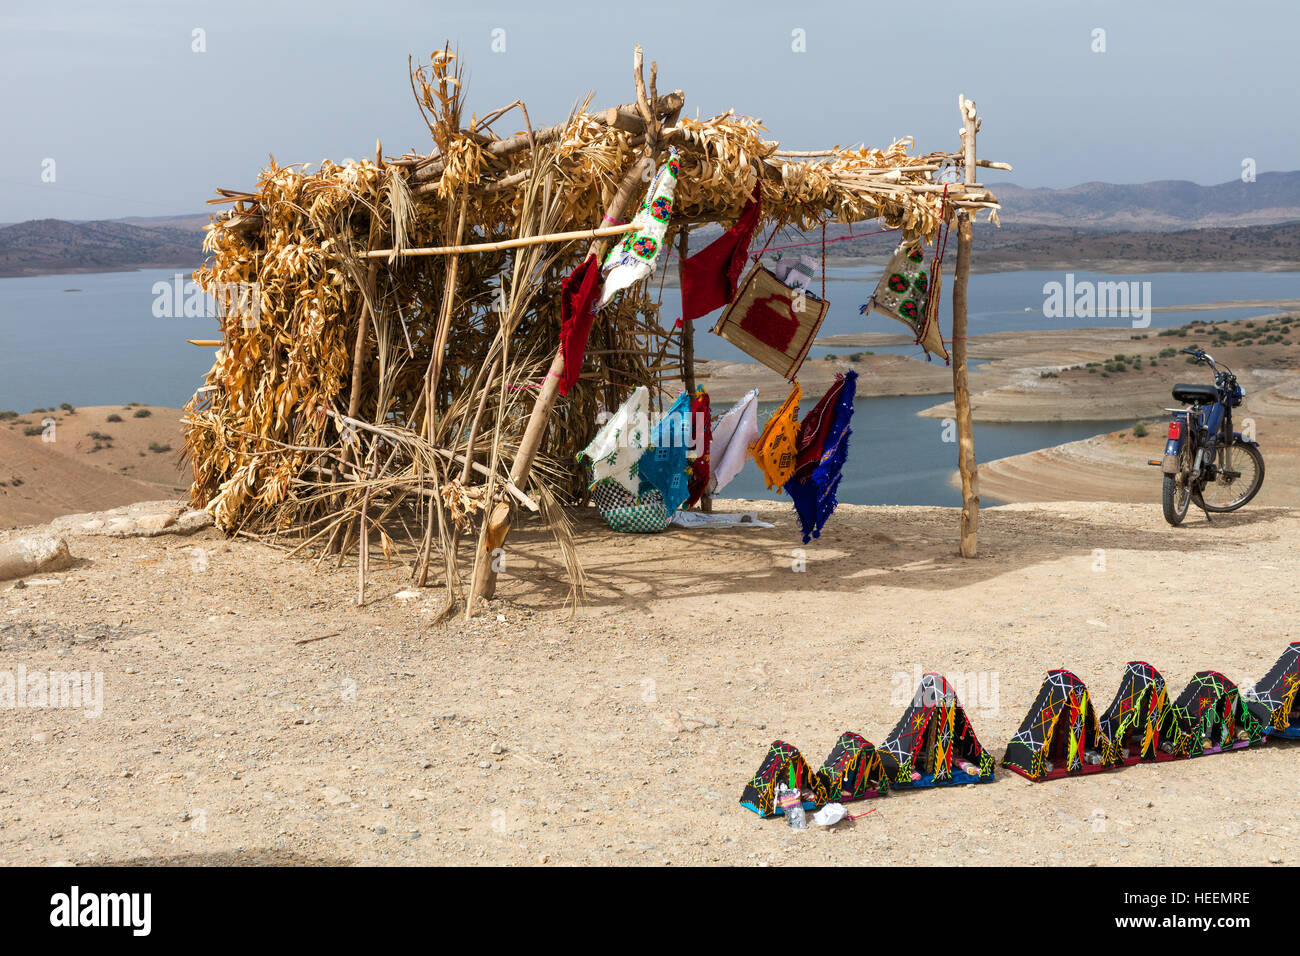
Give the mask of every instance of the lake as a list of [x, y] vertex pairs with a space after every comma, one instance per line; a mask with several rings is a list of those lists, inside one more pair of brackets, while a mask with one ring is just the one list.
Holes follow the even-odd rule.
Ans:
[[[155, 282], [172, 283], [176, 270], [145, 271], [0, 279], [0, 408], [26, 412], [39, 407], [140, 403], [176, 407], [185, 405], [211, 364], [212, 350], [188, 345], [186, 338], [218, 338], [215, 320], [204, 318], [157, 318], [153, 312]], [[840, 500], [851, 503], [954, 505], [961, 495], [947, 483], [956, 461], [956, 445], [942, 441], [940, 420], [918, 418], [916, 412], [943, 399], [939, 396], [870, 398], [858, 402]], [[1049, 320], [1043, 316], [1044, 284], [1065, 278], [1061, 272], [1025, 271], [970, 276], [970, 333], [1104, 325], [1130, 326], [1129, 319]], [[1171, 306], [1240, 299], [1300, 298], [1300, 273], [1164, 273], [1116, 276], [1076, 271], [1076, 281], [1151, 281], [1152, 306]], [[820, 334], [906, 331], [902, 325], [885, 317], [857, 313], [880, 274], [879, 265], [834, 265], [828, 270], [827, 297], [832, 304]], [[1130, 422], [1054, 422], [1026, 424], [976, 424], [976, 452], [980, 461], [1022, 453], [1122, 427]], [[1248, 308], [1151, 314], [1151, 329], [1180, 325], [1192, 319], [1219, 321], [1246, 318], [1276, 310]], [[749, 358], [721, 338], [708, 334], [712, 316], [696, 325], [698, 357], [742, 361]], [[766, 491], [756, 469], [750, 467], [726, 490], [731, 496], [781, 497]], [[680, 312], [677, 289], [665, 286], [663, 313], [669, 323]], [[922, 356], [918, 346], [873, 349]], [[946, 326], [949, 314], [946, 300], [940, 308]], [[815, 357], [832, 350], [818, 348]]]

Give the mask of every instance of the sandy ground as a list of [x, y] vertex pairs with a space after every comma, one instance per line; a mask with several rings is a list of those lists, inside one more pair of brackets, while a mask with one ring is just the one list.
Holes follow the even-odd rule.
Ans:
[[[980, 739], [1000, 756], [1049, 667], [1069, 666], [1108, 704], [1127, 659], [1142, 658], [1161, 668], [1174, 690], [1206, 666], [1249, 685], [1296, 635], [1294, 584], [1300, 572], [1300, 513], [1269, 506], [1171, 530], [1155, 505], [1077, 503], [985, 509], [977, 561], [956, 557], [957, 512], [948, 509], [842, 507], [822, 538], [801, 551], [788, 505], [727, 503], [755, 508], [777, 528], [610, 536], [589, 513], [579, 516], [579, 545], [590, 579], [589, 603], [572, 620], [562, 611], [563, 569], [545, 532], [525, 524], [513, 538], [497, 599], [472, 621], [431, 625], [441, 592], [402, 601], [406, 568], [377, 569], [365, 608], [352, 607], [353, 568], [315, 570], [264, 545], [203, 532], [191, 538], [70, 539], [79, 566], [0, 590], [0, 672], [51, 670], [102, 673], [102, 716], [69, 709], [15, 709], [5, 716], [8, 744], [0, 763], [0, 863], [553, 863], [1296, 864], [1299, 830], [1292, 801], [1300, 748], [1279, 742], [1241, 752], [1040, 784], [1000, 771], [993, 784], [902, 793], [855, 807], [876, 812], [833, 830], [797, 834], [740, 808], [737, 799], [774, 737], [788, 739], [818, 765], [842, 730], [853, 729], [878, 742], [888, 734], [922, 670], [939, 670], [962, 682]], [[1187, 610], [1207, 595], [1187, 572], [1214, 569], [1214, 609]]]
[[[14, 419], [0, 420], [0, 529], [46, 521], [63, 514], [107, 509], [134, 502], [179, 494], [189, 486], [188, 470], [180, 463], [179, 450], [182, 446], [178, 409], [138, 406], [97, 406], [79, 408], [72, 412], [57, 410], [22, 414]], [[38, 428], [53, 418], [52, 442], [43, 440], [42, 434], [26, 435], [25, 430]], [[135, 417], [141, 407], [150, 413], [145, 417]], [[116, 415], [122, 421], [108, 422], [109, 415]]]
[[[472, 619], [433, 623], [445, 599], [439, 589], [406, 595], [410, 567], [373, 557], [367, 605], [354, 607], [355, 565], [316, 568], [266, 545], [204, 531], [190, 538], [70, 537], [75, 567], [0, 587], [0, 675], [55, 670], [102, 676], [102, 708], [14, 708], [5, 717], [9, 745], [0, 760], [0, 863], [133, 863], [1136, 864], [1296, 864], [1299, 830], [1292, 798], [1300, 745], [1277, 742], [1240, 752], [1040, 784], [1001, 771], [992, 785], [922, 790], [853, 806], [874, 813], [830, 830], [797, 834], [739, 808], [738, 797], [775, 737], [791, 741], [817, 766], [844, 729], [883, 741], [924, 670], [941, 670], [960, 689], [984, 744], [1000, 756], [1050, 667], [1072, 668], [1105, 707], [1129, 658], [1150, 660], [1177, 692], [1197, 669], [1216, 668], [1244, 686], [1261, 676], [1296, 633], [1294, 585], [1300, 571], [1300, 383], [1294, 345], [1229, 347], [1220, 355], [1242, 371], [1269, 470], [1263, 494], [1242, 512], [1169, 529], [1158, 511], [1160, 425], [1142, 439], [1126, 431], [981, 466], [984, 494], [1025, 503], [982, 510], [978, 560], [956, 556], [957, 514], [953, 509], [840, 507], [821, 539], [801, 547], [788, 504], [719, 501], [718, 509], [754, 509], [777, 528], [612, 536], [588, 510], [577, 515], [578, 544], [589, 579], [588, 601], [572, 618], [564, 609], [564, 566], [546, 531], [527, 521], [513, 533], [497, 598]], [[1043, 407], [1157, 419], [1172, 380], [1205, 380], [1178, 359], [1103, 379], [1070, 366], [1186, 341], [1084, 332], [973, 338], [977, 417], [1037, 416]], [[109, 425], [107, 407], [60, 418], [54, 447], [0, 423], [0, 460], [49, 479], [0, 488], [0, 526], [154, 497], [183, 483], [173, 456], [138, 452], [175, 434], [175, 414]], [[928, 388], [897, 356], [867, 356], [876, 388]], [[92, 429], [115, 436], [95, 453]]]

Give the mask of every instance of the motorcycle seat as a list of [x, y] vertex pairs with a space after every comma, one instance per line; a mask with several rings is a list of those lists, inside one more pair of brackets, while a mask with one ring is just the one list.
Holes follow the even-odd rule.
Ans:
[[1211, 404], [1219, 400], [1218, 390], [1215, 386], [1199, 384], [1174, 384], [1172, 391], [1173, 399], [1185, 404]]

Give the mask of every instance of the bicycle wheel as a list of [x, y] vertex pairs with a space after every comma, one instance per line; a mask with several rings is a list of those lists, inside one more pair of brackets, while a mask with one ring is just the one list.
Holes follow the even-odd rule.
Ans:
[[1256, 445], [1236, 441], [1232, 445], [1220, 449], [1216, 458], [1216, 472], [1213, 480], [1204, 482], [1199, 491], [1206, 510], [1212, 512], [1228, 512], [1238, 509], [1253, 499], [1262, 485], [1265, 468], [1262, 456]]
[[1174, 474], [1165, 474], [1163, 478], [1162, 503], [1165, 519], [1172, 527], [1180, 525], [1186, 514], [1191, 498], [1191, 492], [1188, 480], [1191, 470], [1190, 440], [1184, 443], [1178, 454], [1178, 471]]

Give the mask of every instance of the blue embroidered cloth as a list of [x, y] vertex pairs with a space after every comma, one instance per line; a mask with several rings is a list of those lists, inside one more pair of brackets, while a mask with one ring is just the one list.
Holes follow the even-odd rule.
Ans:
[[792, 499], [800, 521], [803, 544], [820, 535], [821, 529], [837, 505], [836, 492], [842, 476], [842, 469], [846, 460], [848, 441], [851, 434], [850, 422], [853, 414], [857, 372], [848, 371], [835, 408], [835, 416], [825, 436], [822, 456], [811, 472], [802, 478], [794, 478], [786, 483], [785, 489]]
[[651, 484], [662, 494], [668, 515], [674, 514], [687, 499], [690, 474], [688, 454], [691, 450], [691, 437], [690, 394], [682, 392], [667, 411], [651, 428], [649, 445], [638, 462], [639, 475]]

